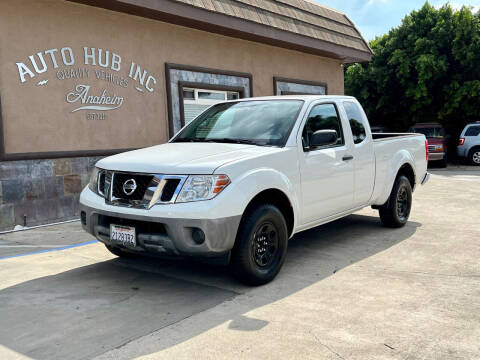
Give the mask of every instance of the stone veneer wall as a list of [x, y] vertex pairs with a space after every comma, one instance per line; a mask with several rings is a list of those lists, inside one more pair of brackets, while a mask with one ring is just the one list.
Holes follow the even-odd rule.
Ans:
[[49, 159], [0, 162], [0, 230], [6, 230], [13, 229], [15, 225], [24, 225], [24, 218], [26, 215], [26, 225], [31, 226], [66, 220], [74, 219], [79, 217], [79, 194], [89, 181], [89, 175], [95, 164], [102, 157], [80, 157], [76, 158]]
[[276, 81], [276, 95], [281, 95], [282, 91], [303, 94], [326, 95], [326, 86], [319, 86], [303, 84], [289, 82], [281, 81]]

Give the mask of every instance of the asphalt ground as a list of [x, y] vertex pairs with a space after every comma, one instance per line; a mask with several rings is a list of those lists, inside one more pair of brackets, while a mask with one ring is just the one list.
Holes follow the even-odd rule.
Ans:
[[252, 288], [237, 283], [223, 266], [179, 259], [118, 259], [82, 230], [78, 222], [39, 228], [0, 235], [0, 358], [69, 359], [99, 358], [103, 359], [160, 358], [184, 359], [199, 358], [222, 358], [376, 359], [480, 359], [480, 225], [480, 168], [453, 167], [446, 170], [433, 169], [430, 182], [416, 191], [410, 222], [400, 230], [381, 227], [376, 210], [365, 209], [351, 216], [297, 235], [290, 241], [287, 259], [279, 276], [269, 285]]

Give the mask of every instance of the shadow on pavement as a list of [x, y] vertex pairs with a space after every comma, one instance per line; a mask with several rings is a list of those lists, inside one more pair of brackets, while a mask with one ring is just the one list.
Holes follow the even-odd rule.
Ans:
[[[388, 229], [381, 226], [378, 217], [352, 215], [343, 219], [299, 234], [290, 241], [287, 259], [283, 268], [276, 280], [262, 287], [250, 288], [239, 284], [229, 276], [225, 267], [183, 260], [136, 259], [132, 260], [114, 259], [22, 283], [0, 291], [0, 344], [14, 351], [33, 358], [44, 359], [58, 358], [81, 359], [98, 355], [229, 300], [240, 294], [247, 294], [252, 297], [247, 306], [239, 306], [233, 311], [218, 314], [195, 326], [191, 331], [171, 339], [163, 339], [154, 351], [159, 351], [185, 341], [231, 319], [229, 327], [237, 330], [256, 331], [266, 326], [268, 322], [243, 315], [249, 311], [286, 297], [326, 278], [343, 268], [383, 251], [412, 236], [420, 224], [412, 222], [402, 229]], [[144, 353], [139, 348], [137, 356], [148, 354], [151, 350]]]

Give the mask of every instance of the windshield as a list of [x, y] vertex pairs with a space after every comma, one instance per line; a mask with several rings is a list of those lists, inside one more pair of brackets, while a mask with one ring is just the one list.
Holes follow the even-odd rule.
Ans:
[[174, 138], [173, 142], [217, 142], [242, 143], [265, 146], [284, 146], [303, 104], [301, 100], [269, 100], [265, 101], [258, 100], [254, 101], [230, 102], [214, 105], [196, 118]]
[[439, 127], [433, 127], [431, 128], [413, 128], [412, 127], [411, 132], [415, 133], [419, 133], [424, 135], [428, 138], [443, 138], [445, 134], [443, 128]]

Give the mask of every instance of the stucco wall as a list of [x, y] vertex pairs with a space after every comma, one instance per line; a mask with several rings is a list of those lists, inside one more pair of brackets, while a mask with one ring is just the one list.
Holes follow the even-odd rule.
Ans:
[[[61, 151], [135, 148], [161, 143], [168, 139], [165, 78], [165, 62], [252, 73], [253, 77], [254, 96], [273, 95], [272, 77], [277, 76], [323, 82], [327, 83], [329, 94], [343, 94], [343, 73], [339, 61], [200, 31], [124, 14], [57, 0], [0, 1], [0, 92], [6, 153], [46, 152]], [[119, 109], [106, 111], [76, 110], [80, 102], [67, 102], [65, 97], [80, 84], [88, 85], [90, 94], [100, 96], [105, 89], [108, 97], [114, 93], [124, 99]], [[84, 64], [84, 46], [113, 52], [121, 57], [120, 71]], [[132, 60], [157, 81], [149, 83], [152, 93], [143, 84], [128, 77]], [[128, 80], [126, 87], [95, 78], [95, 70], [106, 70], [115, 75]], [[59, 80], [58, 71], [76, 69], [89, 69], [89, 78]], [[74, 55], [75, 64], [68, 66], [63, 65], [60, 49], [70, 47]], [[41, 70], [42, 65], [36, 52], [42, 52], [47, 68], [45, 72], [37, 75], [29, 58], [32, 54]], [[32, 79], [27, 73], [22, 84], [16, 62], [23, 62], [35, 75]], [[105, 113], [105, 120], [87, 120], [86, 113]], [[54, 67], [49, 55], [44, 50], [57, 49], [55, 54], [58, 68]]]

